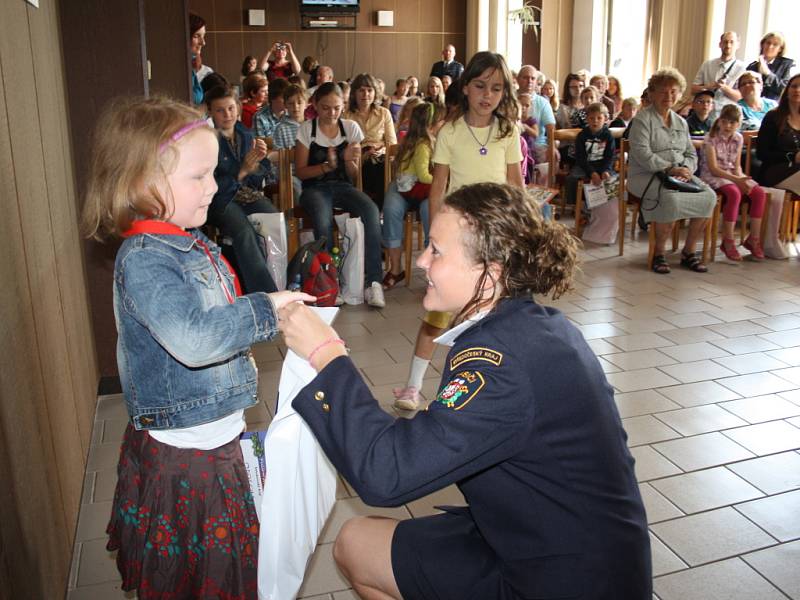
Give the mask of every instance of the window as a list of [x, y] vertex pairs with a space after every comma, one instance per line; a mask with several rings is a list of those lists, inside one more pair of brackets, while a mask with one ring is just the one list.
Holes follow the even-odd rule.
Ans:
[[640, 0], [608, 0], [609, 6], [608, 48], [606, 69], [608, 74], [617, 77], [620, 81], [624, 95], [638, 97], [646, 82], [645, 73], [646, 39], [648, 25], [647, 2]]

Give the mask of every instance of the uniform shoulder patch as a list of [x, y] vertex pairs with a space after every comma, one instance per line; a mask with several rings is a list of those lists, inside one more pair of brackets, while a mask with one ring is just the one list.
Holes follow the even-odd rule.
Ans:
[[451, 381], [444, 386], [437, 396], [436, 401], [448, 408], [455, 410], [460, 410], [474, 398], [481, 390], [485, 384], [485, 380], [479, 371], [462, 371], [451, 376]]
[[484, 347], [472, 347], [461, 351], [450, 359], [450, 369], [455, 370], [462, 364], [473, 361], [481, 361], [488, 362], [496, 366], [500, 365], [503, 359], [503, 354], [497, 351]]

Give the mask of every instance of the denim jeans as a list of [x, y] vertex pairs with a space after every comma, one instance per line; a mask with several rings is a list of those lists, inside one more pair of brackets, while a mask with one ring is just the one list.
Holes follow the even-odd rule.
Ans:
[[347, 212], [354, 217], [360, 217], [364, 225], [365, 281], [367, 287], [373, 282], [382, 282], [382, 262], [380, 216], [377, 206], [369, 197], [349, 183], [343, 182], [327, 182], [304, 188], [300, 198], [300, 204], [313, 220], [315, 237], [318, 239], [323, 236], [327, 239], [328, 252], [332, 249], [333, 209], [338, 208]]
[[269, 272], [264, 254], [258, 241], [256, 231], [247, 219], [247, 215], [258, 213], [274, 213], [278, 211], [268, 199], [264, 198], [248, 204], [241, 204], [231, 200], [222, 211], [212, 203], [208, 215], [208, 222], [220, 229], [223, 236], [231, 238], [239, 274], [242, 280], [245, 293], [262, 292], [276, 292], [277, 288]]
[[[396, 182], [392, 182], [387, 191], [384, 198], [382, 236], [385, 248], [399, 248], [403, 240], [403, 225], [405, 214], [410, 209], [411, 203], [397, 191]], [[427, 247], [429, 231], [429, 203], [427, 199], [420, 204], [420, 216], [423, 226], [425, 237], [425, 243]]]

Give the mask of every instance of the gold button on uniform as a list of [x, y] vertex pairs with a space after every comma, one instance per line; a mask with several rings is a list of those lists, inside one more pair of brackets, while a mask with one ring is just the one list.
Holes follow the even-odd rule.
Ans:
[[323, 403], [322, 406], [322, 408], [324, 412], [328, 412], [330, 411], [330, 407], [328, 403]]
[[317, 391], [314, 396], [315, 400], [320, 401], [324, 400], [325, 396], [324, 392], [322, 391]]

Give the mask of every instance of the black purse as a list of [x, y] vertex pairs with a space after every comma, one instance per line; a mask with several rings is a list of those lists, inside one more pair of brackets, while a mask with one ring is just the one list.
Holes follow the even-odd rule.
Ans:
[[690, 180], [691, 181], [683, 181], [667, 174], [665, 171], [659, 171], [655, 173], [662, 185], [665, 189], [689, 193], [700, 193], [704, 188]]

